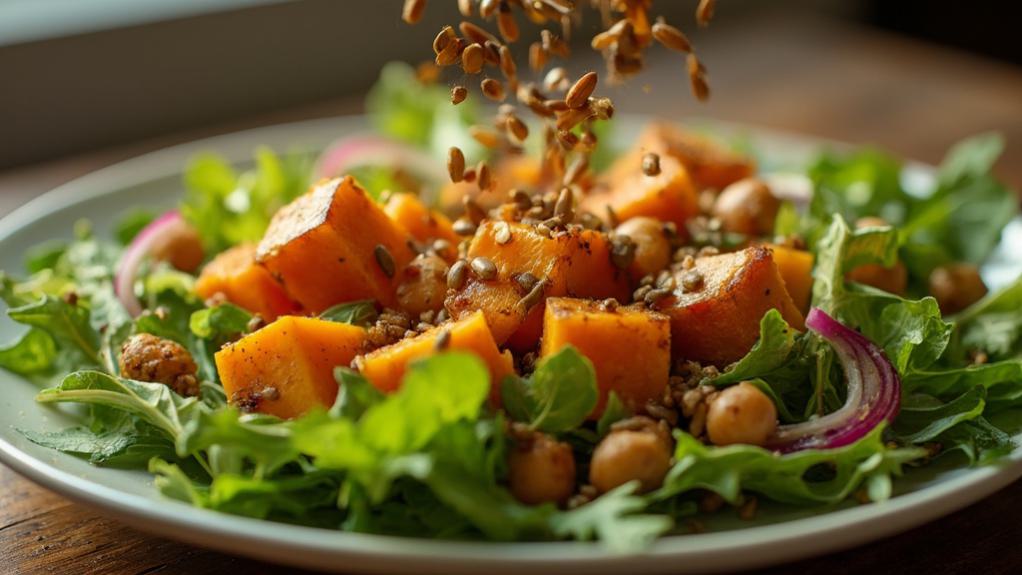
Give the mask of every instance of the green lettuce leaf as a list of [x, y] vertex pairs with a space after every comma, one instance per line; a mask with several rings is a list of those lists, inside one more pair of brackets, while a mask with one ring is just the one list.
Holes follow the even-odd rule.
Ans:
[[529, 423], [532, 428], [549, 433], [564, 432], [578, 427], [597, 405], [598, 397], [594, 369], [590, 361], [570, 345], [552, 355], [548, 356], [540, 361], [531, 377], [525, 379], [513, 376], [506, 379], [501, 388], [503, 405], [513, 419]]

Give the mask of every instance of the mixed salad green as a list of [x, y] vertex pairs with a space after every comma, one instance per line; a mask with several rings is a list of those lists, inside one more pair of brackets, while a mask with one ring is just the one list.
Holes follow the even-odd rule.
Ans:
[[[892, 478], [930, 458], [964, 456], [963, 462], [986, 465], [1013, 450], [1014, 412], [1022, 403], [1022, 280], [997, 291], [952, 317], [942, 317], [935, 299], [924, 296], [926, 279], [935, 267], [953, 261], [985, 262], [1017, 209], [1017, 197], [990, 173], [1003, 145], [1000, 136], [987, 134], [961, 142], [949, 152], [930, 191], [911, 192], [903, 185], [901, 161], [877, 150], [822, 154], [807, 170], [815, 191], [807, 209], [784, 208], [776, 232], [801, 234], [815, 255], [813, 304], [881, 347], [902, 380], [901, 409], [892, 425], [881, 424], [853, 444], [831, 449], [809, 449], [783, 455], [755, 446], [712, 447], [677, 429], [671, 468], [661, 488], [640, 494], [631, 482], [573, 509], [519, 504], [506, 489], [507, 418], [568, 441], [577, 453], [589, 454], [615, 421], [631, 415], [614, 396], [598, 422], [586, 421], [598, 397], [592, 364], [570, 347], [541, 361], [531, 375], [504, 383], [502, 412], [486, 406], [490, 375], [479, 358], [459, 352], [442, 353], [412, 365], [399, 391], [385, 396], [354, 370], [337, 368], [340, 393], [333, 407], [291, 421], [241, 412], [227, 403], [212, 356], [222, 345], [254, 329], [251, 314], [227, 302], [210, 306], [193, 293], [194, 277], [164, 264], [146, 263], [135, 288], [145, 312], [132, 318], [114, 292], [114, 271], [126, 245], [155, 215], [142, 210], [125, 214], [112, 240], [96, 237], [86, 222], [76, 227], [71, 240], [50, 242], [28, 251], [23, 275], [0, 275], [0, 291], [10, 318], [27, 328], [17, 340], [0, 349], [0, 366], [39, 386], [40, 404], [73, 403], [89, 407], [78, 428], [19, 431], [32, 442], [111, 467], [148, 468], [163, 495], [200, 507], [251, 517], [348, 531], [425, 537], [506, 540], [598, 539], [617, 551], [637, 551], [662, 534], [685, 531], [685, 519], [697, 513], [699, 498], [709, 491], [736, 505], [750, 494], [793, 505], [828, 505], [861, 494], [876, 502], [892, 495]], [[310, 155], [281, 156], [260, 148], [253, 167], [240, 172], [216, 155], [197, 156], [185, 170], [181, 212], [199, 233], [208, 254], [241, 242], [258, 240], [276, 209], [306, 191], [311, 167]], [[705, 383], [720, 386], [749, 380], [774, 399], [781, 423], [799, 423], [838, 409], [845, 402], [845, 383], [833, 350], [817, 333], [791, 330], [777, 311], [763, 317], [759, 341], [746, 356]], [[473, 111], [436, 105], [447, 96], [421, 87], [408, 91], [409, 74], [391, 69], [373, 94], [370, 107], [382, 133], [428, 150], [464, 130]], [[178, 342], [194, 356], [201, 382], [199, 396], [182, 397], [163, 384], [122, 378], [116, 356], [124, 339], [134, 333], [149, 333]], [[898, 258], [908, 265], [908, 298], [845, 281], [845, 272], [864, 263], [892, 264]], [[329, 310], [324, 318], [366, 326], [376, 318], [374, 306], [359, 301]], [[892, 226], [852, 229], [847, 222], [879, 214]], [[366, 178], [375, 193], [392, 184], [382, 171]]]

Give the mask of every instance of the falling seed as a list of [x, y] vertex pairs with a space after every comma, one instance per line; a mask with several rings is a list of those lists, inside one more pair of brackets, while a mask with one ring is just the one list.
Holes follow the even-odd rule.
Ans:
[[499, 52], [499, 66], [504, 76], [509, 80], [513, 80], [517, 74], [517, 66], [514, 60], [509, 47], [505, 45], [500, 47]]
[[692, 48], [691, 44], [687, 37], [677, 28], [666, 23], [661, 16], [652, 27], [652, 35], [659, 43], [668, 48], [680, 52], [687, 53], [691, 52]]
[[660, 160], [659, 154], [651, 153], [645, 153], [642, 158], [641, 167], [644, 174], [648, 176], [656, 176], [661, 173]]
[[492, 78], [486, 78], [481, 83], [481, 87], [483, 94], [492, 100], [496, 101], [500, 101], [504, 100], [505, 96], [504, 88], [501, 82]]
[[597, 85], [598, 77], [595, 72], [588, 72], [579, 78], [569, 89], [565, 97], [565, 101], [569, 108], [576, 109], [584, 108]]
[[529, 131], [527, 126], [521, 119], [514, 115], [510, 115], [507, 119], [506, 123], [508, 131], [520, 142], [521, 142], [527, 139]]
[[707, 27], [714, 14], [715, 4], [715, 0], [700, 0], [696, 12], [696, 20], [700, 27]]
[[468, 21], [462, 21], [459, 25], [459, 29], [463, 36], [476, 43], [482, 45], [489, 41], [500, 44], [499, 40], [493, 35], [482, 28]]
[[451, 26], [446, 26], [434, 37], [433, 46], [434, 54], [439, 54], [449, 43], [457, 41], [457, 36]]
[[471, 44], [466, 47], [461, 56], [462, 60], [462, 68], [466, 74], [477, 74], [482, 70], [484, 63], [484, 50], [482, 46], [478, 44]]
[[535, 71], [541, 71], [545, 66], [548, 58], [548, 54], [540, 42], [535, 42], [529, 46], [529, 60], [530, 68]]
[[471, 17], [473, 14], [473, 0], [458, 0], [458, 8], [461, 15], [465, 17]]
[[486, 217], [486, 212], [471, 196], [465, 196], [462, 201], [466, 218], [467, 218], [478, 226]]
[[457, 62], [459, 55], [460, 41], [455, 40], [446, 44], [436, 56], [435, 61], [436, 65], [442, 67], [451, 66]]
[[492, 189], [493, 182], [490, 169], [488, 163], [484, 160], [479, 162], [476, 168], [477, 180], [477, 184], [480, 190], [486, 191]]
[[451, 102], [455, 105], [459, 104], [467, 98], [468, 92], [464, 86], [456, 85], [452, 87], [451, 94]]
[[507, 3], [501, 3], [500, 10], [497, 19], [498, 29], [502, 38], [508, 42], [516, 42], [519, 37], [519, 30], [518, 25]]
[[464, 178], [465, 164], [465, 159], [462, 151], [458, 147], [454, 146], [449, 148], [447, 166], [451, 181], [455, 183], [461, 182]]
[[420, 21], [424, 13], [426, 2], [425, 0], [405, 0], [402, 12], [402, 19], [409, 24], [414, 24]]

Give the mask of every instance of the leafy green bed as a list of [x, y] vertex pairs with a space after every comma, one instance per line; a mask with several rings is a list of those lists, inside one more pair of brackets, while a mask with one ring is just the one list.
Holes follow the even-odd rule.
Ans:
[[[571, 348], [544, 360], [530, 377], [506, 381], [501, 391], [507, 412], [494, 412], [484, 405], [489, 386], [487, 369], [473, 356], [447, 352], [414, 365], [399, 392], [384, 397], [355, 372], [338, 367], [341, 394], [332, 408], [291, 421], [241, 413], [227, 405], [211, 356], [222, 344], [248, 330], [249, 313], [228, 304], [208, 308], [192, 293], [192, 276], [157, 265], [145, 271], [140, 288], [146, 312], [133, 320], [112, 293], [112, 272], [123, 247], [152, 216], [134, 211], [118, 226], [116, 242], [96, 238], [85, 223], [76, 228], [74, 241], [48, 243], [27, 253], [24, 280], [0, 274], [0, 291], [12, 319], [28, 327], [23, 336], [0, 350], [0, 366], [40, 386], [39, 403], [75, 403], [89, 406], [81, 428], [22, 432], [29, 440], [107, 466], [150, 469], [165, 496], [227, 513], [349, 531], [443, 538], [483, 538], [495, 540], [599, 539], [616, 550], [638, 550], [696, 512], [698, 497], [708, 490], [737, 505], [748, 492], [791, 505], [822, 505], [842, 501], [857, 491], [876, 501], [890, 496], [893, 479], [908, 465], [922, 464], [935, 453], [962, 452], [973, 465], [987, 463], [1013, 450], [1012, 436], [987, 418], [1022, 405], [1022, 283], [1017, 281], [954, 317], [942, 318], [933, 298], [906, 299], [843, 280], [846, 270], [863, 263], [891, 264], [898, 257], [909, 264], [911, 293], [922, 295], [932, 267], [951, 261], [983, 262], [1016, 211], [1017, 199], [988, 173], [1003, 143], [989, 134], [963, 142], [948, 154], [931, 194], [921, 197], [904, 191], [898, 160], [870, 149], [847, 155], [823, 154], [809, 170], [816, 192], [806, 213], [785, 209], [778, 233], [798, 232], [808, 239], [816, 257], [813, 303], [881, 346], [901, 376], [904, 395], [898, 420], [843, 448], [779, 455], [751, 446], [711, 447], [676, 429], [674, 462], [663, 488], [641, 496], [628, 484], [572, 511], [517, 503], [503, 486], [507, 418], [568, 440], [579, 454], [587, 455], [615, 420], [629, 415], [614, 397], [599, 423], [584, 421], [597, 400], [592, 365]], [[274, 210], [305, 189], [309, 162], [260, 150], [253, 170], [238, 173], [216, 156], [198, 156], [186, 170], [182, 212], [199, 229], [210, 253], [260, 236]], [[708, 384], [723, 385], [750, 379], [774, 399], [783, 422], [798, 422], [843, 404], [842, 372], [830, 347], [816, 335], [792, 331], [775, 311], [762, 318], [760, 342], [746, 356]], [[183, 398], [164, 385], [124, 379], [118, 375], [116, 353], [126, 336], [145, 332], [178, 341], [194, 355], [202, 381], [200, 397]], [[332, 321], [367, 323], [375, 314], [371, 305], [358, 301], [325, 312]], [[878, 213], [895, 226], [851, 231], [846, 222]], [[970, 359], [979, 350], [989, 359], [980, 365]], [[415, 132], [410, 139], [426, 145], [428, 136]]]

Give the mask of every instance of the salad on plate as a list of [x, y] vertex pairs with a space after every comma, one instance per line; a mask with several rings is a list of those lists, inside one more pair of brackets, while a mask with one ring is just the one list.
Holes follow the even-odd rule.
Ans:
[[[230, 514], [346, 531], [448, 539], [527, 540], [598, 540], [621, 552], [640, 550], [662, 535], [688, 533], [708, 514], [731, 512], [752, 520], [761, 500], [824, 510], [844, 501], [884, 501], [902, 473], [946, 457], [963, 466], [991, 464], [1014, 449], [1016, 410], [1022, 403], [1022, 280], [990, 276], [985, 265], [1017, 213], [1018, 197], [990, 173], [1004, 143], [996, 133], [977, 136], [953, 146], [932, 179], [906, 179], [901, 160], [874, 149], [824, 151], [799, 175], [758, 164], [755, 149], [670, 122], [650, 120], [634, 143], [615, 136], [611, 100], [595, 96], [596, 72], [570, 81], [562, 68], [550, 68], [542, 82], [524, 82], [507, 48], [519, 35], [509, 4], [538, 22], [566, 3], [463, 2], [468, 15], [496, 21], [499, 37], [468, 20], [437, 35], [434, 62], [416, 69], [398, 63], [386, 67], [367, 104], [378, 133], [347, 136], [319, 153], [257, 151], [252, 166], [237, 168], [212, 153], [196, 156], [185, 169], [180, 205], [160, 214], [143, 205], [124, 213], [113, 237], [97, 237], [86, 222], [25, 254], [25, 269], [0, 273], [0, 291], [10, 318], [26, 327], [19, 339], [0, 347], [0, 366], [41, 387], [36, 400], [45, 407], [76, 410], [79, 427], [21, 432], [28, 440], [106, 466], [148, 470], [166, 497]], [[606, 55], [612, 80], [641, 69], [641, 51], [655, 43], [687, 54], [693, 94], [708, 97], [704, 69], [679, 29], [648, 18], [641, 2], [622, 2], [593, 44]], [[444, 87], [437, 74], [450, 65], [481, 81], [480, 96], [502, 103], [488, 122], [466, 86]], [[533, 70], [567, 54], [565, 42], [546, 29], [529, 53]], [[409, 0], [403, 16], [414, 23], [425, 4]], [[709, 22], [713, 2], [700, 2], [698, 20]]]

